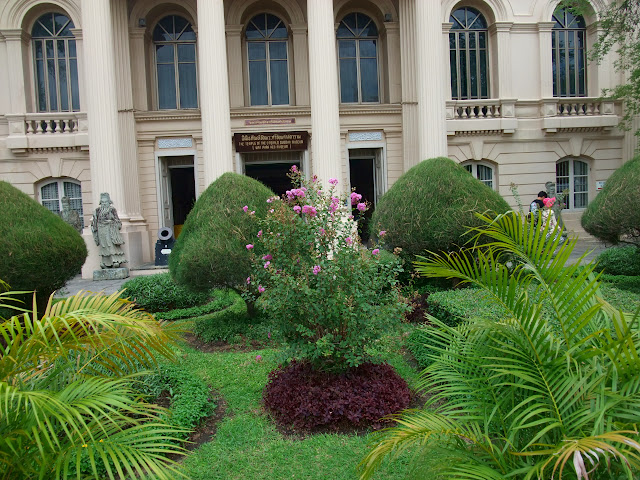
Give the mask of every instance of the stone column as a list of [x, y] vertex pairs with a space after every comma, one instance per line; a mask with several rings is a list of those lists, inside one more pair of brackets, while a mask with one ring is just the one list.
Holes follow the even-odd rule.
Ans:
[[388, 74], [389, 84], [388, 89], [389, 97], [389, 103], [395, 104], [400, 103], [402, 99], [401, 76], [401, 56], [397, 54], [401, 51], [400, 42], [400, 24], [397, 22], [385, 22], [386, 46]]
[[401, 73], [402, 89], [402, 132], [404, 167], [404, 171], [408, 170], [420, 161], [418, 153], [418, 126], [416, 80], [415, 25], [415, 0], [399, 0], [399, 8]]
[[446, 110], [443, 69], [448, 68], [443, 59], [441, 9], [440, 1], [434, 0], [415, 0], [415, 22], [421, 27], [415, 29], [418, 114], [418, 148], [419, 160], [448, 155], [447, 147]]
[[[23, 46], [29, 44], [30, 36], [19, 29], [13, 29], [9, 30], [2, 30], [0, 33], [5, 39], [7, 55], [7, 64], [13, 67], [8, 69], [8, 75], [10, 95], [10, 113], [27, 113], [27, 92], [24, 85], [32, 85], [25, 75], [25, 70], [28, 71], [28, 63], [24, 63], [25, 56], [23, 52]], [[38, 107], [34, 104], [33, 108], [36, 112]]]
[[538, 22], [539, 45], [540, 51], [538, 56], [540, 63], [540, 83], [541, 87], [540, 96], [542, 99], [549, 98], [553, 98], [553, 82], [552, 59], [552, 37], [551, 32], [556, 22]]
[[[90, 168], [93, 208], [98, 205], [100, 192], [108, 192], [124, 223], [130, 219], [124, 209], [124, 192], [122, 152], [119, 127], [117, 83], [111, 4], [111, 0], [94, 0], [91, 5], [85, 4], [82, 10], [83, 36], [85, 74], [86, 106], [89, 130]], [[83, 269], [83, 278], [92, 278], [93, 270], [99, 269], [99, 260], [97, 250], [91, 234], [90, 227], [86, 225], [83, 235], [89, 251], [88, 257]]]
[[244, 94], [243, 58], [242, 49], [242, 40], [241, 33], [244, 27], [243, 25], [226, 25], [227, 54], [228, 62], [229, 79], [230, 103], [230, 107], [242, 107], [245, 105]]
[[344, 187], [346, 180], [342, 174], [342, 154], [340, 146], [340, 129], [338, 77], [335, 29], [335, 24], [332, 0], [307, 0], [309, 40], [309, 59], [310, 93], [312, 133], [312, 157], [313, 173], [318, 175], [325, 185], [331, 177], [340, 179], [340, 185]]
[[134, 27], [129, 30], [130, 60], [132, 75], [132, 84], [133, 108], [137, 110], [145, 111], [149, 109], [149, 103], [147, 83], [148, 73], [148, 61], [145, 52], [145, 43], [148, 35], [146, 27]]
[[87, 98], [85, 86], [84, 51], [82, 29], [75, 28], [70, 30], [74, 36], [76, 44], [77, 65], [79, 89], [80, 111], [86, 111], [87, 102]]
[[307, 28], [307, 24], [297, 25], [291, 25], [293, 41], [293, 51], [295, 87], [295, 105], [309, 105], [309, 66], [308, 49]]
[[203, 146], [204, 178], [205, 188], [224, 173], [234, 171], [234, 165], [231, 144], [230, 107], [228, 73], [223, 0], [197, 0], [198, 26], [204, 26], [198, 29], [198, 59], [199, 93], [202, 124]]
[[513, 97], [512, 84], [512, 70], [511, 43], [510, 32], [514, 22], [497, 22], [490, 27], [490, 33], [495, 33], [497, 40], [498, 69], [493, 78], [498, 82], [498, 89], [497, 94], [499, 99], [509, 99]]
[[94, 0], [91, 5], [85, 4], [82, 10], [84, 47], [85, 81], [90, 142], [90, 156], [93, 205], [98, 205], [100, 192], [109, 192], [117, 208], [122, 209], [124, 198], [124, 188], [122, 178], [122, 163], [119, 131], [118, 104], [113, 27], [111, 21], [104, 21], [112, 19], [110, 0]]

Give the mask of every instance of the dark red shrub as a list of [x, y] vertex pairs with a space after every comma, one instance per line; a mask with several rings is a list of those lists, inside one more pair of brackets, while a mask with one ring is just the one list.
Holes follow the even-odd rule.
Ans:
[[400, 377], [390, 365], [368, 363], [340, 374], [314, 371], [308, 363], [294, 362], [285, 367], [280, 367], [269, 374], [269, 379], [263, 393], [264, 406], [282, 426], [305, 430], [321, 428], [336, 429], [369, 427], [378, 428], [383, 427], [382, 417], [407, 407], [411, 399], [411, 392], [405, 380]]

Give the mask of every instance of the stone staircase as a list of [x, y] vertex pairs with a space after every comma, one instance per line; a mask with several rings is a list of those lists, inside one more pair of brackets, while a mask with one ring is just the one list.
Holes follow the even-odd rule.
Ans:
[[582, 211], [575, 211], [563, 210], [561, 214], [562, 222], [570, 237], [576, 237], [582, 241], [590, 243], [591, 241], [595, 244], [600, 244], [601, 242], [586, 232], [582, 227], [580, 221]]

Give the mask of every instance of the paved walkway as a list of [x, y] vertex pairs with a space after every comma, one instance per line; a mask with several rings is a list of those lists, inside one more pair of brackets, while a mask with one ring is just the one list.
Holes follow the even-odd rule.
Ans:
[[[69, 281], [63, 289], [59, 290], [56, 294], [57, 297], [63, 297], [75, 294], [80, 291], [103, 292], [106, 294], [111, 294], [121, 290], [124, 283], [131, 278], [123, 280], [105, 280], [101, 281], [85, 280], [78, 275]], [[576, 262], [583, 253], [591, 251], [586, 258], [587, 262], [596, 258], [598, 254], [606, 248], [603, 244], [593, 240], [579, 240], [569, 260], [572, 263]], [[145, 270], [143, 274], [149, 274], [158, 273], [157, 271]]]

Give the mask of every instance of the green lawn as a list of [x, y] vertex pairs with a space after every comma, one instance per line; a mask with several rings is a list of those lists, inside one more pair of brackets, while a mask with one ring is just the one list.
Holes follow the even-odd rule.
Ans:
[[[184, 472], [195, 480], [224, 479], [283, 479], [287, 478], [322, 479], [357, 479], [356, 467], [367, 451], [367, 436], [328, 434], [310, 435], [303, 439], [284, 436], [277, 431], [273, 423], [261, 409], [261, 395], [269, 372], [277, 367], [280, 353], [277, 349], [267, 349], [245, 353], [203, 353], [183, 345], [183, 365], [202, 378], [223, 396], [227, 404], [226, 415], [219, 424], [217, 433], [213, 441], [202, 446], [183, 461]], [[402, 459], [386, 466], [376, 475], [376, 479], [392, 479], [405, 478], [409, 475], [408, 458]], [[417, 373], [398, 356], [391, 355], [390, 361], [411, 383], [417, 379]], [[262, 355], [262, 360], [256, 360], [256, 355]]]

